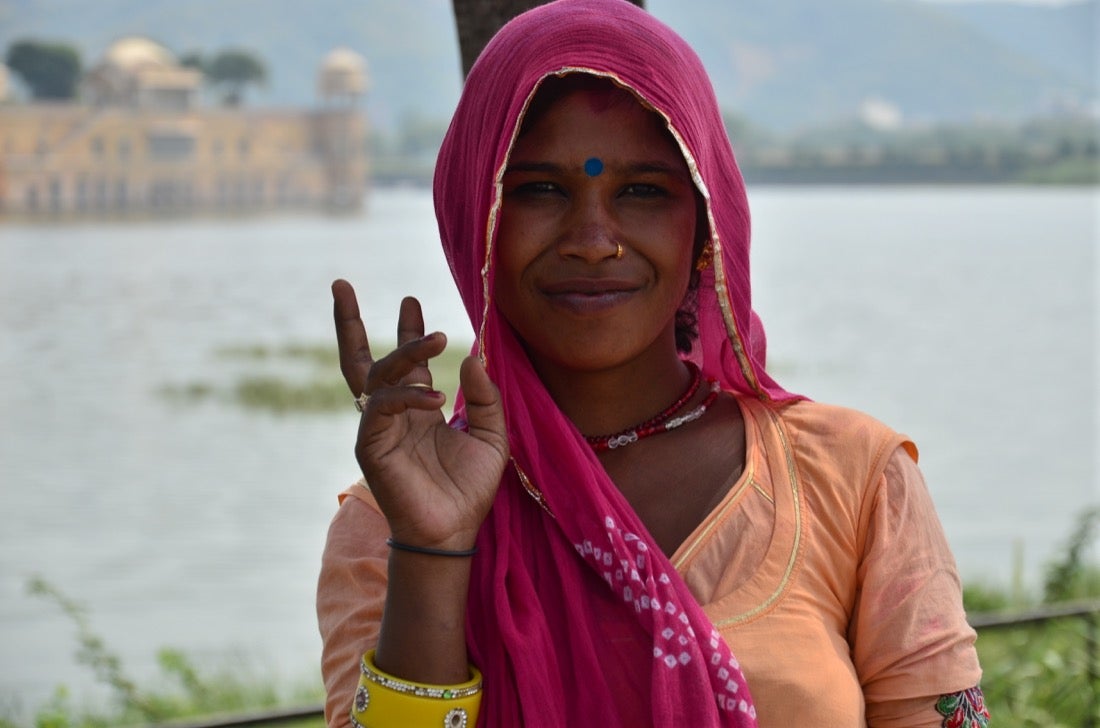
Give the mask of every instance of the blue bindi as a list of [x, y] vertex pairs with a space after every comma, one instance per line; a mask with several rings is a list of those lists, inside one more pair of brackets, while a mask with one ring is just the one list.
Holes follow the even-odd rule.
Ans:
[[588, 176], [593, 177], [600, 175], [605, 167], [603, 163], [599, 158], [593, 157], [586, 160], [584, 164], [584, 171]]

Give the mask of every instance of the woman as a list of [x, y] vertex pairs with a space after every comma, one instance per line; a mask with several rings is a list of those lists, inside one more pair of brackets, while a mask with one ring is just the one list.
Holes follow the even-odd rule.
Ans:
[[373, 361], [351, 287], [340, 280], [333, 287], [342, 370], [363, 412], [355, 451], [366, 480], [346, 491], [329, 533], [318, 594], [329, 724], [535, 726], [911, 726], [984, 724], [973, 632], [966, 625], [955, 568], [908, 440], [862, 414], [810, 402], [781, 388], [764, 370], [764, 334], [750, 306], [747, 199], [706, 73], [684, 41], [644, 12], [621, 0], [561, 0], [518, 17], [494, 38], [472, 69], [439, 157], [435, 183], [436, 210], [445, 252], [477, 335], [475, 355], [462, 363], [456, 421], [445, 424], [428, 364], [446, 345], [442, 333], [426, 334], [417, 302], [402, 302], [397, 351]]

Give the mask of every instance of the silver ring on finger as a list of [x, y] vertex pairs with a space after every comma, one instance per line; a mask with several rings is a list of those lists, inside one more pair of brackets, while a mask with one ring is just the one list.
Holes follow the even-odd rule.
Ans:
[[365, 392], [354, 399], [354, 403], [356, 408], [360, 413], [364, 412], [368, 404], [371, 395]]

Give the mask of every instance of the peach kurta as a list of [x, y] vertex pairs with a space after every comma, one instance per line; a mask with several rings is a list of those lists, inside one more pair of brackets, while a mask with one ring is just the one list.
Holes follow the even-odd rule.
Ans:
[[[746, 426], [746, 468], [724, 499], [672, 556], [673, 563], [740, 661], [753, 695], [761, 728], [856, 726], [941, 726], [944, 718], [934, 709], [938, 696], [976, 686], [981, 674], [974, 648], [975, 633], [966, 623], [957, 570], [909, 441], [869, 417], [850, 410], [808, 402], [778, 405], [740, 398]], [[330, 726], [345, 726], [358, 675], [359, 658], [377, 639], [386, 583], [388, 527], [368, 489], [359, 484], [346, 491], [330, 529], [319, 582], [318, 613], [324, 644], [322, 668], [328, 696], [326, 714]]]

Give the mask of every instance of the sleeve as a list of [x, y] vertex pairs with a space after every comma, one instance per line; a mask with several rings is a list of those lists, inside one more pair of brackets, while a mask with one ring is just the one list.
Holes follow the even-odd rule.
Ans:
[[861, 521], [863, 537], [858, 577], [859, 587], [847, 637], [866, 700], [868, 725], [874, 728], [908, 728], [946, 725], [944, 713], [937, 707], [941, 697], [977, 687], [981, 676], [975, 645], [976, 634], [966, 621], [958, 571], [930, 496], [916, 461], [903, 446], [895, 449], [869, 495], [869, 505]]
[[361, 657], [377, 643], [384, 604], [388, 571], [388, 552], [384, 542], [389, 533], [388, 524], [364, 486], [358, 484], [342, 495], [342, 503], [331, 523], [323, 554], [318, 586], [316, 607], [322, 640], [322, 673], [326, 694], [325, 711], [326, 725], [330, 728], [350, 728], [350, 712], [354, 695], [359, 682]]

